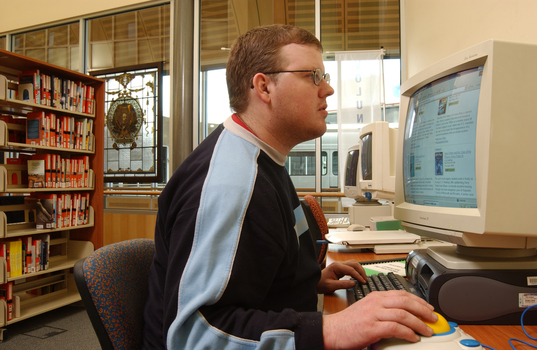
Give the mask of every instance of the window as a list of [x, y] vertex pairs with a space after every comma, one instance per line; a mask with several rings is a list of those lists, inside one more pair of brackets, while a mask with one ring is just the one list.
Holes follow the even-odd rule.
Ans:
[[360, 0], [321, 0], [321, 41], [326, 51], [374, 50], [384, 48], [390, 56], [400, 57], [399, 28], [399, 0], [366, 1]]
[[80, 71], [79, 34], [79, 22], [69, 24], [13, 35], [12, 38], [12, 51], [19, 54], [46, 62], [65, 68], [77, 71]]
[[338, 152], [336, 151], [334, 152], [332, 152], [332, 174], [336, 176], [338, 175]]
[[170, 5], [163, 5], [145, 9], [92, 19], [87, 22], [89, 44], [87, 57], [88, 71], [121, 67], [157, 62], [165, 62], [164, 70], [168, 71], [167, 65], [169, 61], [170, 19]]
[[162, 84], [161, 65], [150, 64], [143, 66], [138, 65], [130, 69], [119, 69], [95, 72], [95, 76], [105, 80], [105, 112], [104, 169], [105, 182], [160, 182], [162, 175], [166, 170], [166, 161], [162, 161], [162, 131], [161, 104]]
[[[285, 166], [298, 192], [299, 191], [306, 191], [313, 192], [315, 188], [316, 161], [315, 156], [315, 142], [309, 141], [301, 144], [294, 148], [299, 150], [292, 151], [288, 154]], [[321, 170], [323, 183], [329, 183], [332, 174], [328, 172], [328, 153], [324, 150], [321, 154]]]
[[7, 49], [7, 43], [6, 36], [0, 36], [0, 48], [3, 49]]

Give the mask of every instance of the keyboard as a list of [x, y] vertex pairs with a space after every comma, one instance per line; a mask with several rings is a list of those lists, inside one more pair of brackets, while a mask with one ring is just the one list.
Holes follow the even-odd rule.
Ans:
[[424, 299], [422, 294], [409, 282], [403, 277], [392, 272], [386, 274], [382, 273], [370, 275], [366, 284], [363, 284], [354, 279], [355, 283], [356, 283], [354, 287], [347, 289], [347, 298], [350, 305], [366, 296], [370, 293], [374, 291], [401, 290], [405, 290]]

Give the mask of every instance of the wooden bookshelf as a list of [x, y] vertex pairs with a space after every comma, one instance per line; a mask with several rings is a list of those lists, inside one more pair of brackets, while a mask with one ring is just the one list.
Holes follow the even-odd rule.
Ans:
[[[17, 210], [25, 212], [35, 210], [32, 204], [8, 205], [0, 205], [0, 243], [19, 237], [50, 234], [50, 256], [48, 269], [7, 278], [6, 261], [0, 257], [0, 285], [9, 282], [14, 282], [14, 293], [19, 295], [20, 316], [7, 322], [7, 306], [5, 301], [0, 300], [0, 328], [11, 324], [75, 302], [80, 299], [71, 271], [76, 261], [87, 256], [95, 249], [100, 248], [103, 244], [103, 197], [104, 111], [105, 83], [100, 79], [66, 69], [0, 49], [0, 115], [10, 115], [24, 119], [27, 113], [43, 111], [78, 118], [91, 118], [93, 122], [92, 148], [88, 150], [63, 149], [52, 147], [36, 146], [9, 141], [8, 132], [12, 130], [25, 131], [23, 126], [0, 121], [0, 152], [53, 153], [64, 155], [88, 155], [90, 164], [89, 185], [83, 188], [44, 188], [40, 189], [28, 188], [23, 185], [10, 185], [6, 176], [9, 169], [24, 169], [24, 165], [14, 165], [0, 164], [0, 196], [25, 196], [35, 193], [56, 193], [89, 192], [90, 196], [88, 224], [52, 229], [36, 229], [33, 222], [23, 222], [15, 225], [7, 223], [6, 212]], [[38, 68], [41, 73], [81, 82], [94, 88], [95, 109], [93, 114], [76, 112], [16, 99], [14, 92], [18, 90], [18, 73]], [[52, 292], [42, 295], [31, 291], [49, 286]], [[0, 329], [0, 341], [2, 338], [2, 329]]]

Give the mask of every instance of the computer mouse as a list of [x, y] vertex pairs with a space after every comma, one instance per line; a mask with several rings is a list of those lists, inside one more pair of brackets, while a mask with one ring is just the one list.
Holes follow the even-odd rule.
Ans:
[[434, 323], [424, 322], [432, 328], [434, 333], [431, 337], [420, 336], [420, 340], [415, 343], [396, 338], [387, 338], [371, 345], [366, 349], [371, 350], [452, 350], [470, 349], [475, 350], [483, 350], [482, 345], [471, 336], [467, 334], [459, 328], [457, 324], [452, 322], [447, 322], [443, 316], [437, 313], [438, 317], [438, 321]]
[[429, 326], [429, 327], [433, 329], [433, 334], [437, 334], [446, 333], [450, 331], [451, 327], [447, 320], [441, 315], [439, 313], [435, 312], [434, 312], [438, 317], [438, 321], [435, 323], [425, 321], [423, 322]]
[[347, 227], [348, 232], [349, 231], [362, 231], [366, 228], [365, 227], [359, 224], [352, 224]]

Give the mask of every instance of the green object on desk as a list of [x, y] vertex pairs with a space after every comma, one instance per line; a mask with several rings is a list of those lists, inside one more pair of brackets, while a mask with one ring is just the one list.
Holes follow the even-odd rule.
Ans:
[[403, 230], [403, 228], [400, 220], [391, 220], [389, 221], [380, 221], [376, 223], [377, 230], [380, 231], [390, 231]]

